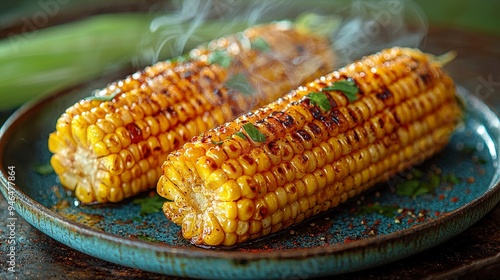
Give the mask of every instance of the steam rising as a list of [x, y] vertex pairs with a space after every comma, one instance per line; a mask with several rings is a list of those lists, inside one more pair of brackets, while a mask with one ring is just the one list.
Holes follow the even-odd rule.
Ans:
[[[204, 1], [192, 0], [178, 1], [173, 1], [170, 7], [155, 8], [154, 13], [159, 15], [151, 22], [150, 31], [162, 38], [158, 43], [143, 42], [142, 53], [152, 62], [162, 59], [162, 51], [180, 55], [195, 46], [211, 39], [223, 36], [256, 24], [277, 20], [294, 20], [301, 14], [307, 12], [325, 16], [332, 16], [340, 19], [338, 27], [331, 30], [330, 37], [333, 47], [339, 56], [338, 66], [345, 64], [385, 48], [396, 46], [411, 47], [418, 47], [427, 32], [427, 24], [422, 12], [417, 5], [410, 0], [389, 0], [373, 1], [365, 0], [343, 1], [315, 0], [277, 0], [273, 1], [257, 0], [248, 1], [244, 0], [208, 0]], [[203, 26], [210, 23], [214, 24], [209, 31]]]

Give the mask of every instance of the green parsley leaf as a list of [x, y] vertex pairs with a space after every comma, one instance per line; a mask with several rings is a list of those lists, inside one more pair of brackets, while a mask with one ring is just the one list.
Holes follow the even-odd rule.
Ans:
[[451, 184], [456, 184], [460, 183], [460, 179], [455, 175], [451, 173], [449, 174], [443, 178], [444, 181]]
[[419, 188], [421, 184], [422, 183], [418, 180], [406, 180], [396, 185], [396, 193], [400, 195], [409, 196], [413, 196], [414, 194]]
[[117, 91], [112, 94], [108, 96], [98, 96], [96, 95], [90, 96], [84, 99], [85, 100], [96, 100], [104, 102], [106, 101], [110, 101], [114, 99], [114, 98], [120, 94], [121, 94], [121, 91]]
[[358, 213], [358, 215], [364, 215], [368, 214], [375, 213], [391, 218], [395, 216], [397, 212], [398, 208], [399, 207], [393, 206], [380, 205], [379, 203], [376, 203], [372, 205], [365, 205], [361, 207]]
[[247, 140], [247, 137], [245, 136], [246, 135], [241, 132], [241, 131], [237, 131], [239, 132], [234, 133], [235, 135], [245, 140]]
[[413, 197], [431, 193], [434, 193], [435, 189], [441, 184], [441, 179], [437, 174], [433, 174], [426, 180], [423, 178], [414, 179], [401, 182], [396, 185], [396, 193], [400, 195], [408, 196]]
[[217, 145], [222, 145], [223, 143], [223, 141], [216, 141], [212, 140], [212, 144]]
[[212, 64], [218, 64], [225, 68], [227, 68], [230, 66], [232, 59], [232, 57], [226, 52], [228, 51], [216, 51], [212, 53], [211, 53], [209, 57], [209, 63]]
[[307, 95], [313, 105], [315, 104], [319, 106], [323, 111], [328, 111], [332, 109], [330, 102], [327, 97], [324, 93], [312, 92]]
[[335, 91], [340, 91], [345, 94], [345, 95], [351, 103], [352, 102], [358, 99], [357, 98], [356, 94], [360, 91], [356, 84], [352, 81], [345, 80], [341, 80], [336, 82], [331, 85], [333, 86], [323, 88], [322, 91], [332, 91], [337, 90]]
[[54, 170], [51, 164], [49, 163], [45, 163], [47, 164], [42, 164], [36, 165], [33, 167], [34, 171], [41, 175], [48, 175], [54, 173]]
[[159, 212], [162, 208], [163, 204], [167, 201], [166, 199], [158, 195], [156, 195], [152, 197], [137, 198], [132, 201], [132, 203], [141, 205], [140, 215], [147, 215], [147, 214]]
[[159, 240], [153, 237], [145, 235], [137, 235], [137, 239], [148, 242], [150, 242], [156, 243], [161, 242]]
[[245, 76], [245, 75], [241, 73], [237, 73], [227, 80], [225, 84], [228, 88], [236, 90], [246, 95], [251, 95], [255, 90], [248, 80]]
[[251, 43], [251, 48], [254, 49], [262, 51], [265, 51], [263, 52], [270, 50], [270, 46], [268, 44], [265, 40], [265, 39], [261, 37], [256, 37]]
[[243, 125], [243, 128], [251, 139], [252, 140], [258, 142], [264, 142], [266, 141], [266, 137], [263, 133], [259, 131], [257, 127], [251, 123], [247, 123]]

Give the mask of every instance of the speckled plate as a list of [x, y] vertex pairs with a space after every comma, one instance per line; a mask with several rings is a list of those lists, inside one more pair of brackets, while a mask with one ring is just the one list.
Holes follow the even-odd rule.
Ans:
[[[468, 109], [464, 124], [455, 134], [446, 149], [419, 167], [424, 174], [432, 173], [441, 179], [433, 192], [414, 197], [398, 194], [397, 189], [406, 180], [402, 174], [371, 192], [338, 208], [264, 240], [229, 250], [197, 248], [181, 238], [179, 227], [166, 220], [160, 212], [140, 215], [140, 206], [131, 200], [118, 204], [89, 207], [78, 205], [71, 194], [61, 188], [55, 174], [41, 175], [35, 171], [35, 166], [49, 162], [50, 154], [47, 148], [47, 138], [60, 114], [69, 106], [92, 90], [105, 84], [101, 81], [60, 93], [22, 107], [6, 122], [0, 132], [0, 146], [1, 192], [10, 200], [15, 197], [15, 210], [31, 224], [49, 236], [81, 252], [115, 263], [148, 271], [186, 277], [228, 279], [264, 279], [304, 278], [345, 273], [376, 266], [409, 256], [436, 245], [458, 234], [483, 217], [500, 200], [499, 183], [499, 153], [500, 123], [497, 117], [477, 98], [461, 89], [460, 93]], [[9, 177], [9, 167], [14, 169], [16, 175]]]

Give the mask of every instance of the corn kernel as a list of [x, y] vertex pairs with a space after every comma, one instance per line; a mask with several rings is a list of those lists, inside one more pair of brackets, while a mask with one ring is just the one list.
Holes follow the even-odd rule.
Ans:
[[216, 191], [216, 199], [218, 199], [222, 201], [236, 201], [240, 198], [242, 194], [241, 189], [237, 182], [233, 180], [228, 180], [228, 181], [221, 185]]

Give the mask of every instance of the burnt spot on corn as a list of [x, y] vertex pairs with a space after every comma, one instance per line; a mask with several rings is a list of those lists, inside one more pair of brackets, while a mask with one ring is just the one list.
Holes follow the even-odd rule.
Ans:
[[267, 149], [272, 155], [279, 156], [281, 152], [281, 148], [280, 147], [275, 141], [272, 141], [266, 144], [266, 145], [268, 149]]
[[143, 140], [142, 132], [140, 128], [134, 123], [130, 123], [125, 126], [125, 127], [129, 133], [132, 145], [133, 144], [135, 144]]
[[292, 127], [295, 123], [293, 117], [288, 114], [284, 112], [276, 112], [276, 111], [271, 114], [271, 117], [275, 118], [283, 127], [287, 129]]
[[274, 135], [281, 135], [284, 133], [284, 129], [278, 122], [275, 118], [274, 118], [269, 117], [264, 120], [256, 122], [257, 124], [261, 124], [265, 126], [270, 133]]
[[258, 210], [258, 212], [262, 218], [265, 218], [266, 217], [268, 212], [268, 208], [266, 206], [262, 205]]
[[296, 138], [299, 142], [306, 141], [311, 141], [312, 139], [311, 135], [306, 131], [304, 129], [300, 129], [296, 131], [292, 134], [292, 136], [295, 140]]
[[256, 163], [254, 159], [250, 155], [246, 154], [245, 154], [241, 156], [241, 159], [245, 161], [250, 165], [254, 165]]
[[356, 124], [360, 119], [357, 115], [352, 109], [351, 107], [347, 107], [347, 111], [352, 121], [352, 122]]
[[145, 142], [141, 142], [138, 144], [141, 154], [142, 154], [142, 158], [146, 158], [150, 156], [151, 154], [151, 150], [147, 143]]
[[189, 70], [185, 71], [184, 71], [180, 73], [180, 77], [183, 79], [186, 79], [191, 80], [192, 76], [193, 76], [193, 72]]
[[313, 123], [308, 123], [307, 126], [309, 127], [311, 132], [316, 136], [321, 136], [322, 130], [317, 124]]
[[311, 114], [314, 117], [312, 118], [318, 119], [322, 116], [322, 112], [319, 106], [312, 104], [311, 103], [311, 99], [309, 98], [303, 98], [300, 103], [304, 108], [308, 109]]
[[384, 101], [392, 97], [393, 97], [393, 95], [391, 91], [387, 88], [385, 88], [381, 93], [377, 93], [376, 96], [378, 99]]

